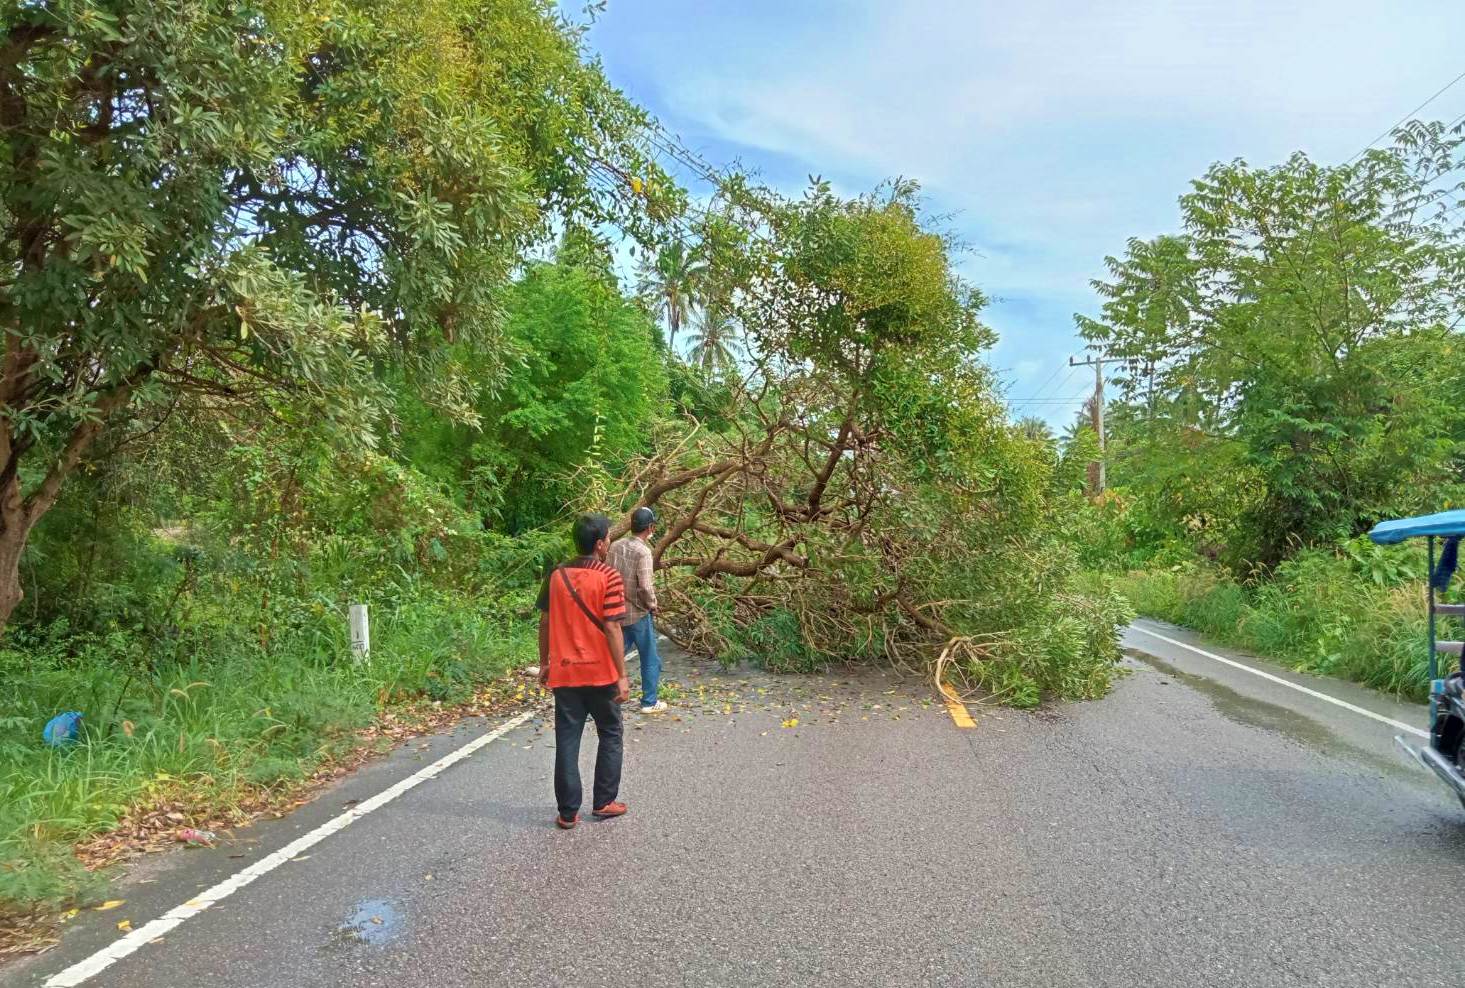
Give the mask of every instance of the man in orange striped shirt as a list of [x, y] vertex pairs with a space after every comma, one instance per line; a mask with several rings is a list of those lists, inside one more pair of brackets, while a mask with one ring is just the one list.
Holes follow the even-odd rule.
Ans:
[[558, 807], [557, 826], [567, 830], [577, 825], [583, 794], [578, 762], [585, 720], [594, 718], [598, 736], [592, 814], [602, 819], [624, 815], [628, 808], [617, 799], [623, 760], [623, 731], [621, 706], [630, 696], [624, 661], [621, 621], [625, 615], [624, 584], [618, 572], [604, 561], [609, 547], [609, 519], [603, 514], [582, 516], [575, 524], [573, 534], [580, 557], [550, 572], [537, 602], [541, 614], [539, 632], [540, 682], [554, 692], [556, 749], [554, 784]]

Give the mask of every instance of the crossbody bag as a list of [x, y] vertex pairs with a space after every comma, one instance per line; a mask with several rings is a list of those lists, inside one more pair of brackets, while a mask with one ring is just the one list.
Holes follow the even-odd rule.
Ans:
[[561, 566], [558, 570], [565, 588], [581, 611], [593, 624], [603, 632], [606, 630], [605, 622], [592, 611], [584, 601], [575, 588], [567, 573], [567, 567]]

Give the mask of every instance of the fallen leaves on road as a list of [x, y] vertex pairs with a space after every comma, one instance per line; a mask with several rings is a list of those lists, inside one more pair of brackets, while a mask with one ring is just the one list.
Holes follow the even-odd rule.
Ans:
[[128, 932], [132, 930], [132, 925], [130, 920], [123, 920], [116, 923], [116, 928], [120, 931]]
[[[450, 728], [469, 716], [497, 716], [528, 707], [548, 708], [549, 695], [539, 688], [532, 675], [518, 670], [485, 687], [466, 703], [446, 706], [428, 701], [403, 702], [385, 693], [380, 699], [384, 708], [371, 727], [353, 734], [305, 780], [229, 794], [224, 801], [199, 806], [195, 780], [158, 777], [151, 803], [132, 808], [113, 831], [89, 839], [75, 848], [76, 856], [93, 871], [177, 844], [181, 826], [222, 832], [219, 841], [232, 844], [238, 841], [227, 832], [263, 817], [280, 817], [314, 799], [321, 790], [345, 777], [369, 759], [412, 740]], [[676, 724], [684, 734], [701, 713], [731, 723], [744, 715], [760, 715], [789, 729], [840, 724], [840, 716], [897, 720], [911, 709], [904, 690], [872, 690], [870, 680], [791, 677], [761, 681], [695, 661], [686, 669], [687, 681], [663, 680], [662, 689], [675, 711], [663, 723]], [[0, 953], [40, 951], [56, 943], [59, 924], [78, 914], [71, 912], [0, 917]], [[932, 701], [921, 697], [919, 707], [929, 709]], [[658, 733], [654, 723], [646, 736]]]
[[126, 900], [122, 899], [115, 899], [106, 901], [95, 907], [95, 911], [106, 911], [117, 908], [125, 904]]
[[38, 912], [0, 916], [0, 958], [7, 955], [44, 952], [59, 942], [58, 925], [75, 916], [77, 910], [71, 910], [59, 917]]

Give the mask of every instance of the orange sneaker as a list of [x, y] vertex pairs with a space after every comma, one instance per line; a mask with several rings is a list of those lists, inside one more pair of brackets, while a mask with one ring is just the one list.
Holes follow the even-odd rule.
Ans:
[[628, 808], [623, 802], [612, 802], [593, 810], [593, 816], [599, 819], [605, 819], [612, 818], [624, 815], [628, 812]]
[[565, 830], [574, 829], [577, 825], [579, 821], [578, 813], [568, 819], [557, 815], [556, 818], [556, 825], [561, 829]]

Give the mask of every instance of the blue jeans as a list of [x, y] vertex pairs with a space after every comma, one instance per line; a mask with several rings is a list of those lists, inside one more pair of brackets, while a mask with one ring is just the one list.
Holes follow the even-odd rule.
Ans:
[[651, 615], [647, 615], [637, 621], [622, 628], [624, 649], [628, 655], [633, 648], [639, 653], [642, 684], [642, 706], [654, 706], [658, 701], [658, 694], [661, 671], [661, 661], [657, 648], [656, 636]]

